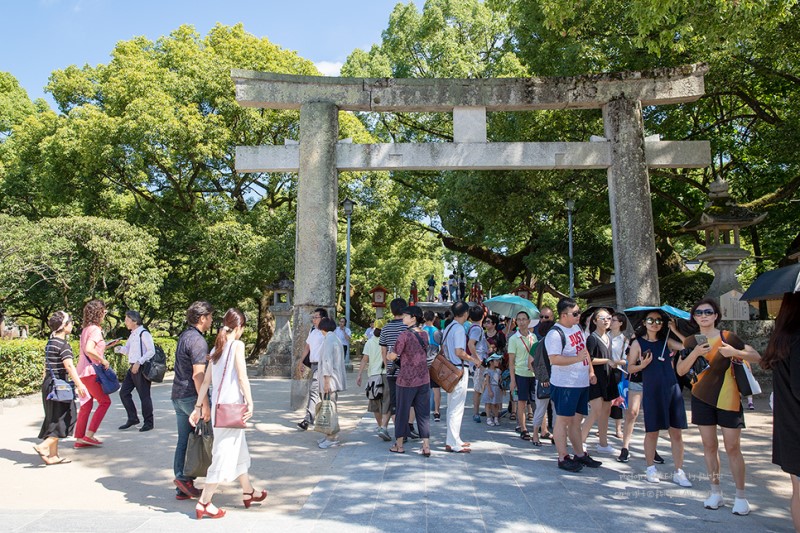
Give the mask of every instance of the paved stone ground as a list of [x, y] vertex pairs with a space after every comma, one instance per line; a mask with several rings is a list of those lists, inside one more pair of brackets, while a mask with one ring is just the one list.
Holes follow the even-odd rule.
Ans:
[[[362, 391], [351, 389], [340, 398], [343, 447], [326, 450], [316, 448], [317, 433], [296, 430], [297, 413], [288, 412], [289, 380], [254, 379], [255, 425], [247, 434], [253, 461], [251, 475], [257, 487], [265, 486], [270, 493], [266, 503], [243, 510], [237, 485], [225, 485], [213, 501], [230, 512], [223, 520], [205, 520], [191, 527], [211, 531], [401, 531], [405, 533], [447, 531], [654, 531], [759, 532], [792, 530], [787, 501], [791, 491], [788, 477], [771, 463], [771, 418], [766, 399], [757, 399], [758, 411], [748, 414], [742, 445], [748, 465], [748, 497], [754, 512], [749, 517], [736, 517], [729, 510], [734, 488], [723, 456], [723, 487], [729, 506], [716, 511], [704, 510], [701, 503], [708, 489], [698, 433], [693, 427], [686, 432], [686, 471], [696, 486], [685, 490], [667, 481], [654, 486], [643, 481], [642, 428], [634, 435], [631, 461], [626, 465], [596, 454], [604, 463], [601, 468], [570, 474], [557, 470], [553, 445], [536, 449], [517, 437], [507, 418], [499, 429], [473, 423], [471, 408], [466, 409], [462, 436], [473, 443], [473, 454], [448, 454], [443, 451], [445, 423], [432, 423], [433, 455], [429, 459], [419, 455], [420, 443], [411, 442], [405, 455], [388, 454], [388, 445], [376, 437], [374, 419], [366, 413]], [[43, 416], [38, 396], [25, 398], [15, 407], [6, 406], [0, 415], [0, 475], [4, 481], [0, 499], [0, 529], [7, 531], [168, 531], [194, 524], [192, 501], [175, 501], [171, 468], [175, 435], [174, 418], [169, 399], [170, 382], [153, 387], [157, 429], [146, 434], [115, 429], [126, 419], [117, 397], [97, 435], [107, 443], [100, 449], [72, 449], [72, 439], [66, 440], [61, 454], [74, 459], [72, 464], [44, 467], [32, 449]], [[671, 472], [669, 442], [662, 438], [658, 449], [667, 461], [661, 473]], [[589, 436], [590, 451], [597, 437]]]

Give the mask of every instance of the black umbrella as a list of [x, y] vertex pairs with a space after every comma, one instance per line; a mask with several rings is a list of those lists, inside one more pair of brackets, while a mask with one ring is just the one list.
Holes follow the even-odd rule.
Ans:
[[778, 300], [782, 299], [785, 293], [793, 293], [800, 292], [800, 263], [797, 263], [775, 270], [763, 273], [756, 279], [742, 296], [740, 300], [744, 301], [767, 300]]

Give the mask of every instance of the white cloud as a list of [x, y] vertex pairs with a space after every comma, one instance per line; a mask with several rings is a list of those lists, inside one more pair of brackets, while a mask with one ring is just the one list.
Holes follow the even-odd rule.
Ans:
[[343, 64], [342, 62], [338, 62], [321, 61], [314, 64], [322, 74], [326, 76], [339, 76]]

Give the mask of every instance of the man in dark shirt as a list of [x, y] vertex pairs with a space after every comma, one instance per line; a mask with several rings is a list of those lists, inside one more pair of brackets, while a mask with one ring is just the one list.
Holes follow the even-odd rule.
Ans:
[[379, 344], [381, 348], [382, 358], [387, 370], [387, 381], [389, 385], [390, 403], [389, 416], [385, 417], [383, 429], [388, 436], [388, 423], [390, 418], [395, 414], [396, 404], [396, 383], [399, 366], [395, 363], [390, 363], [387, 359], [388, 354], [393, 350], [397, 339], [402, 332], [409, 328], [403, 324], [402, 317], [402, 312], [407, 306], [407, 301], [401, 298], [396, 298], [390, 302], [390, 309], [394, 318], [383, 326], [379, 340]]
[[194, 486], [194, 478], [184, 475], [185, 458], [189, 434], [193, 430], [188, 418], [196, 406], [201, 408], [204, 421], [210, 421], [210, 404], [207, 396], [198, 400], [198, 392], [204, 380], [207, 358], [210, 352], [204, 336], [211, 328], [214, 310], [210, 303], [203, 301], [195, 301], [187, 310], [186, 319], [189, 326], [179, 337], [175, 354], [174, 377], [171, 397], [177, 419], [178, 437], [175, 451], [173, 467], [175, 478], [173, 483], [177, 486], [176, 499], [183, 500], [200, 496], [201, 491]]

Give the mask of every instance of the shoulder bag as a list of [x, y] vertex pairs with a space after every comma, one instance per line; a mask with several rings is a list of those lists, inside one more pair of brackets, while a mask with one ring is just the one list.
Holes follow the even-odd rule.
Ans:
[[[242, 429], [247, 427], [243, 418], [247, 410], [247, 405], [242, 403], [220, 403], [219, 399], [215, 407], [214, 427], [219, 428], [233, 428]], [[231, 356], [231, 349], [233, 345], [232, 343], [228, 350], [228, 354], [223, 369], [223, 374], [220, 383], [218, 398], [221, 396], [222, 388], [227, 370], [228, 362]]]
[[[147, 381], [159, 383], [163, 382], [166, 371], [166, 355], [163, 349], [155, 343], [153, 338], [155, 354], [148, 360], [143, 363], [140, 371]], [[149, 333], [149, 330], [145, 329], [140, 336], [140, 354], [143, 354], [143, 343], [142, 336], [145, 330]]]
[[74, 392], [71, 384], [63, 379], [57, 378], [53, 370], [49, 368], [51, 379], [50, 388], [46, 398], [47, 400], [64, 403], [71, 403], [74, 399]]

